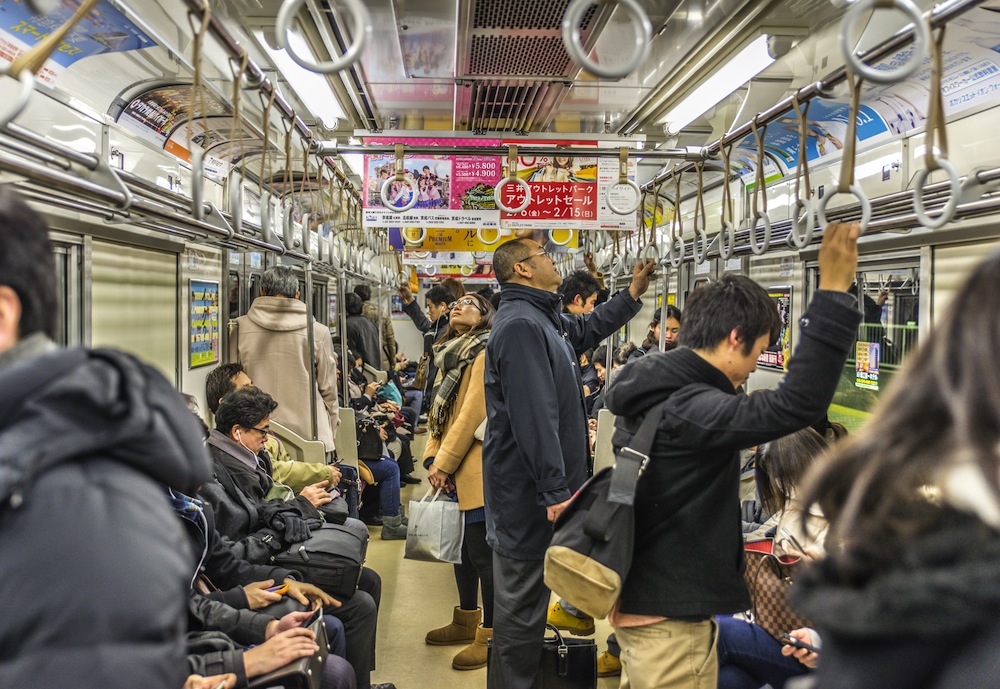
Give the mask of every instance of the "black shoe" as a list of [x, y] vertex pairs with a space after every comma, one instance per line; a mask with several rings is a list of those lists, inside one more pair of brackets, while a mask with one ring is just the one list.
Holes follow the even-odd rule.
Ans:
[[363, 520], [364, 523], [369, 526], [383, 526], [383, 521], [381, 515], [374, 515], [372, 516], [364, 517]]
[[421, 483], [421, 479], [413, 476], [409, 474], [405, 474], [400, 476], [401, 486], [404, 484], [417, 485]]
[[370, 684], [371, 689], [397, 689], [393, 683], [380, 683], [378, 684]]

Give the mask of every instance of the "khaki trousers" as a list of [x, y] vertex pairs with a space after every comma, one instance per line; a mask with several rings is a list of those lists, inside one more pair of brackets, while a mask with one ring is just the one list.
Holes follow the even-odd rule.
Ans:
[[719, 669], [717, 650], [718, 627], [714, 619], [697, 622], [667, 620], [646, 626], [614, 629], [621, 648], [622, 671], [619, 689], [716, 689]]

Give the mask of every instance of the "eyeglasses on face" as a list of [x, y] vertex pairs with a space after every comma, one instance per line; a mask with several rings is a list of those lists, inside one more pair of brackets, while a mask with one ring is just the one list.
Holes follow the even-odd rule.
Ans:
[[535, 257], [540, 256], [546, 256], [547, 258], [547, 253], [545, 249], [542, 249], [537, 252], [530, 255], [520, 260], [515, 263], [520, 263], [525, 262]]
[[271, 432], [270, 426], [266, 426], [263, 428], [251, 427], [247, 430], [252, 430], [256, 431], [261, 434], [261, 438], [266, 438]]
[[448, 309], [451, 310], [458, 306], [464, 307], [467, 306], [471, 306], [476, 309], [482, 312], [482, 310], [475, 299], [470, 297], [466, 297], [452, 302], [448, 305]]

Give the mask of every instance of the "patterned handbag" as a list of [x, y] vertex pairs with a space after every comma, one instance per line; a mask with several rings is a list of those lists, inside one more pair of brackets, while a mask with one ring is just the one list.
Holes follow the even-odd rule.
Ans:
[[794, 556], [778, 556], [773, 554], [773, 541], [769, 540], [745, 543], [745, 561], [744, 578], [749, 590], [752, 603], [753, 621], [776, 639], [780, 641], [782, 635], [796, 629], [812, 626], [810, 621], [791, 607], [789, 600], [795, 568], [800, 566], [801, 559]]

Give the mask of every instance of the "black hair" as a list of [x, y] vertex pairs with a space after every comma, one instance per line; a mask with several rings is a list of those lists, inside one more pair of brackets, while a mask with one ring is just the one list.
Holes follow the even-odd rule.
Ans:
[[767, 334], [770, 343], [775, 342], [780, 334], [781, 324], [777, 308], [765, 290], [750, 278], [740, 275], [727, 274], [717, 281], [701, 287], [690, 294], [686, 305], [684, 326], [679, 335], [679, 344], [695, 349], [712, 350], [729, 337], [730, 333], [735, 329], [744, 354], [750, 354], [757, 339]]
[[600, 285], [597, 279], [592, 276], [588, 270], [576, 270], [566, 277], [561, 286], [560, 291], [563, 304], [567, 306], [573, 303], [578, 294], [584, 302], [592, 295], [597, 294], [600, 289]]
[[449, 304], [456, 299], [455, 298], [452, 292], [442, 285], [435, 285], [429, 289], [425, 295], [425, 301], [434, 304]]
[[363, 310], [363, 300], [359, 295], [353, 292], [346, 293], [345, 302], [346, 310], [348, 315], [351, 316], [361, 315]]
[[58, 311], [58, 300], [52, 246], [48, 238], [48, 229], [41, 217], [31, 208], [9, 187], [5, 185], [0, 190], [0, 285], [9, 287], [17, 296], [22, 306], [17, 335], [19, 339], [40, 332], [53, 339], [56, 335], [56, 315]]
[[619, 365], [623, 365], [627, 363], [630, 355], [637, 350], [637, 346], [631, 342], [625, 342], [614, 351], [613, 358], [613, 362]]
[[[479, 294], [473, 293], [464, 296], [468, 298], [473, 298], [476, 302], [476, 306], [481, 315], [480, 321], [472, 328], [464, 334], [469, 334], [491, 330], [495, 315], [495, 309], [492, 304], [487, 298]], [[460, 336], [449, 322], [449, 326], [445, 331], [443, 335], [437, 340], [438, 343], [445, 342]]]
[[228, 435], [235, 426], [250, 428], [255, 426], [272, 413], [277, 408], [278, 404], [272, 397], [255, 386], [246, 386], [228, 393], [222, 398], [215, 413], [216, 430]]
[[588, 364], [592, 364], [594, 359], [594, 349], [588, 349], [578, 354], [578, 359], [581, 358], [586, 357]]
[[503, 244], [495, 250], [493, 258], [493, 264], [495, 275], [501, 286], [507, 283], [514, 277], [514, 265], [526, 259], [528, 253], [525, 248], [526, 239], [516, 239]]
[[363, 302], [367, 302], [371, 300], [372, 295], [371, 293], [371, 289], [368, 285], [362, 284], [358, 284], [353, 288], [353, 292], [361, 298]]
[[[682, 313], [680, 309], [674, 305], [668, 304], [666, 308], [666, 318], [669, 319], [673, 318], [679, 322], [682, 322]], [[654, 325], [661, 323], [662, 313], [660, 309], [656, 309], [653, 316], [652, 323]]]
[[593, 355], [590, 359], [591, 362], [600, 362], [602, 366], [606, 366], [607, 356], [607, 345], [601, 345], [593, 351]]
[[794, 433], [757, 446], [755, 454], [755, 465], [756, 483], [762, 504], [766, 512], [774, 514], [784, 511], [789, 501], [797, 492], [801, 486], [805, 474], [827, 447], [827, 440], [811, 428], [807, 427]]
[[226, 363], [217, 367], [210, 372], [206, 379], [206, 400], [210, 411], [215, 414], [218, 408], [220, 399], [237, 388], [232, 380], [240, 373], [246, 371], [240, 363]]
[[488, 300], [492, 300], [495, 293], [490, 286], [486, 285], [475, 291], [475, 293], [485, 297]]

